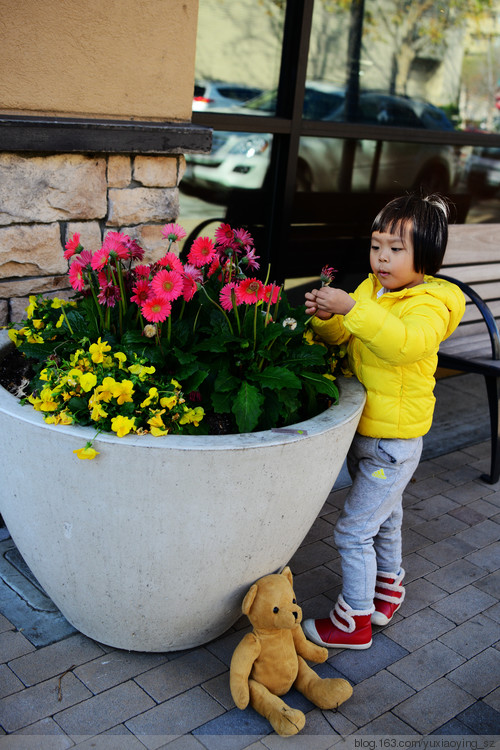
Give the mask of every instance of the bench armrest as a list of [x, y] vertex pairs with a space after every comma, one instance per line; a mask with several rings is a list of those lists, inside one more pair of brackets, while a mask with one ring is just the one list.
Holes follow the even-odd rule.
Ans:
[[466, 296], [467, 295], [479, 310], [486, 324], [490, 338], [492, 350], [492, 359], [496, 360], [500, 360], [500, 332], [495, 318], [487, 304], [475, 290], [465, 283], [455, 278], [442, 274], [436, 274], [436, 278], [440, 278], [451, 282], [458, 286]]

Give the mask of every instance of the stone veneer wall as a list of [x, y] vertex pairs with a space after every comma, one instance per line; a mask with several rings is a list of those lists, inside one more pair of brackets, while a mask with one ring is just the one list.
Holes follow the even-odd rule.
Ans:
[[185, 169], [184, 156], [58, 154], [54, 155], [37, 155], [0, 153], [0, 325], [21, 320], [31, 294], [56, 292], [61, 296], [68, 296], [71, 291], [67, 279], [67, 263], [63, 255], [65, 242], [75, 232], [80, 232], [82, 245], [89, 250], [98, 250], [107, 231], [122, 231], [138, 241], [146, 252], [145, 262], [150, 262], [164, 255], [166, 247], [161, 231], [165, 223], [176, 220], [179, 213], [179, 184]]

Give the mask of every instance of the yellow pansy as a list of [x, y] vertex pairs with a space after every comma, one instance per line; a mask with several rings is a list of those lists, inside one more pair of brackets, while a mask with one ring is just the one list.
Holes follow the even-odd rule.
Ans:
[[149, 394], [144, 401], [140, 404], [141, 408], [143, 408], [150, 405], [154, 400], [155, 404], [158, 399], [158, 391], [156, 387], [151, 387], [149, 390]]
[[163, 435], [168, 434], [168, 430], [165, 426], [161, 416], [164, 410], [149, 418], [148, 423], [151, 428], [151, 434], [154, 436], [159, 436]]
[[73, 420], [72, 415], [65, 411], [63, 411], [57, 414], [52, 414], [45, 417], [44, 421], [49, 424], [64, 425], [69, 425], [73, 424]]
[[186, 424], [191, 423], [195, 425], [193, 426], [198, 426], [199, 422], [203, 419], [204, 413], [204, 409], [201, 407], [196, 407], [192, 409], [188, 409], [185, 407], [186, 409], [185, 413], [181, 417], [179, 421], [180, 424]]
[[97, 342], [89, 346], [89, 352], [94, 363], [102, 363], [106, 352], [111, 351], [111, 347], [109, 346], [107, 341], [102, 342], [100, 336]]
[[176, 395], [172, 395], [170, 396], [166, 396], [161, 398], [160, 401], [161, 406], [170, 410], [176, 405], [178, 401], [178, 397]]
[[116, 382], [113, 391], [113, 397], [117, 399], [117, 403], [121, 405], [126, 402], [133, 402], [132, 395], [134, 390], [132, 381], [128, 380], [124, 380], [120, 382]]
[[133, 364], [128, 368], [131, 373], [137, 375], [142, 382], [148, 374], [153, 374], [157, 369], [153, 366], [147, 366], [139, 364]]
[[173, 379], [171, 379], [171, 383], [174, 387], [175, 389], [180, 390], [181, 390], [182, 386], [181, 385], [177, 380]]
[[122, 352], [117, 352], [112, 356], [118, 360], [120, 369], [123, 369], [123, 366], [127, 358], [125, 354]]
[[39, 405], [39, 410], [44, 411], [53, 411], [57, 409], [58, 405], [56, 401], [54, 401], [52, 389], [48, 388], [43, 388], [40, 394]]
[[80, 378], [80, 384], [82, 388], [86, 393], [93, 389], [97, 382], [97, 378], [95, 374], [91, 372], [82, 374]]
[[135, 422], [135, 418], [130, 418], [120, 415], [113, 418], [111, 422], [111, 429], [116, 433], [118, 437], [122, 437], [126, 435], [134, 428]]
[[89, 405], [91, 408], [91, 412], [90, 416], [93, 421], [98, 421], [99, 419], [107, 417], [108, 413], [104, 409], [101, 403], [97, 402], [91, 404], [89, 400]]
[[117, 382], [111, 377], [105, 377], [101, 385], [96, 388], [94, 392], [95, 398], [101, 401], [109, 402], [113, 396], [114, 392]]
[[88, 442], [85, 447], [78, 449], [72, 451], [75, 453], [79, 459], [86, 459], [90, 460], [95, 458], [100, 453], [94, 449]]
[[36, 297], [35, 295], [30, 295], [29, 298], [29, 304], [26, 309], [27, 317], [29, 319], [31, 319], [35, 310], [37, 306], [37, 302]]

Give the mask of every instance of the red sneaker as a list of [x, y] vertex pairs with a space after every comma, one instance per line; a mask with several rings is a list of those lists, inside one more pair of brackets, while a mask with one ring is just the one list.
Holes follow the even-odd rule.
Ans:
[[330, 648], [347, 648], [360, 650], [369, 648], [372, 643], [371, 615], [373, 611], [373, 606], [370, 610], [362, 611], [352, 610], [346, 603], [340, 594], [330, 617], [316, 620], [310, 619], [305, 620], [302, 626], [306, 636], [316, 644]]
[[401, 567], [400, 574], [380, 572], [377, 573], [374, 601], [375, 610], [371, 616], [371, 623], [375, 625], [387, 625], [391, 620], [394, 614], [400, 607], [405, 597], [405, 589], [402, 584], [405, 572]]

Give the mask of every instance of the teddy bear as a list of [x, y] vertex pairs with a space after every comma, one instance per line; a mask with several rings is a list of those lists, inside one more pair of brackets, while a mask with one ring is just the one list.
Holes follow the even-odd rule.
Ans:
[[293, 577], [289, 567], [285, 567], [281, 573], [264, 576], [252, 585], [243, 600], [242, 611], [249, 619], [254, 630], [244, 636], [234, 651], [230, 666], [230, 688], [233, 699], [238, 708], [243, 709], [250, 703], [257, 712], [268, 719], [274, 730], [281, 736], [296, 735], [305, 725], [305, 717], [302, 711], [290, 707], [280, 698], [293, 686], [314, 704], [323, 709], [335, 709], [352, 695], [352, 687], [346, 680], [333, 678], [323, 679], [306, 663], [306, 659], [318, 663], [324, 662], [328, 656], [328, 651], [306, 639], [301, 626], [302, 610], [297, 604], [293, 588]]

